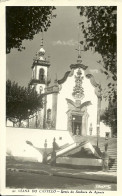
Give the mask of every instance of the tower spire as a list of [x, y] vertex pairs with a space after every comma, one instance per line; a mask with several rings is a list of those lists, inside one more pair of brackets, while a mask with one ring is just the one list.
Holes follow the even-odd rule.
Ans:
[[42, 34], [41, 36], [42, 38], [41, 37], [41, 42], [40, 46], [43, 47], [43, 31], [40, 33]]
[[[78, 49], [76, 49], [78, 52], [77, 63], [81, 63], [82, 61], [81, 55], [81, 51], [85, 51], [82, 49], [83, 47], [83, 41], [80, 41], [78, 44]], [[82, 48], [81, 47], [82, 44]]]
[[54, 82], [56, 85], [58, 80], [57, 79], [57, 73], [55, 73], [55, 77]]
[[[81, 63], [82, 62], [81, 55], [81, 51], [85, 51], [83, 49], [83, 41], [80, 41], [80, 25], [79, 23], [78, 30], [78, 48], [76, 49], [78, 52], [77, 63]], [[82, 49], [81, 47], [82, 44]]]
[[41, 37], [41, 45], [40, 43], [41, 48], [40, 49], [37, 53], [38, 60], [45, 61], [47, 59], [44, 58], [45, 52], [44, 48], [43, 47], [43, 31], [40, 33], [42, 34]]

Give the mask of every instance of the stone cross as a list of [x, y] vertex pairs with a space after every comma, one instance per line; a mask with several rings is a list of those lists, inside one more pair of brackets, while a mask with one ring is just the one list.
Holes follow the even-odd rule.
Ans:
[[43, 158], [43, 162], [44, 164], [47, 163], [47, 139], [45, 139], [44, 147]]
[[53, 143], [53, 150], [51, 156], [51, 165], [54, 166], [56, 165], [56, 151], [55, 153], [56, 147], [56, 140], [54, 136]]

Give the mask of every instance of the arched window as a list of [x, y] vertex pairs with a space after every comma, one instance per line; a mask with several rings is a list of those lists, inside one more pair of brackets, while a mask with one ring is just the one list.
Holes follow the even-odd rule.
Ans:
[[42, 67], [39, 72], [39, 78], [40, 82], [44, 82], [45, 81], [44, 74], [44, 69]]

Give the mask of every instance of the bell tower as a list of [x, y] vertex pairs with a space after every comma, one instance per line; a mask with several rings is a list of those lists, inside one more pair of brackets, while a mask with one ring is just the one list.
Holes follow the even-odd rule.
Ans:
[[32, 78], [30, 84], [31, 86], [35, 86], [34, 87], [39, 94], [41, 94], [45, 92], [45, 88], [47, 87], [48, 79], [48, 70], [50, 66], [50, 64], [48, 60], [46, 60], [45, 55], [45, 51], [43, 47], [43, 37], [41, 40], [41, 45], [40, 45], [41, 47], [37, 53], [36, 54], [33, 60], [33, 63], [31, 69], [32, 67]]

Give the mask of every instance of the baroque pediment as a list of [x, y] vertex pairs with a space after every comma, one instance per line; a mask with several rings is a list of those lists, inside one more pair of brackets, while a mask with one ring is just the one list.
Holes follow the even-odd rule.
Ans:
[[74, 110], [78, 111], [76, 110], [82, 110], [83, 108], [88, 106], [92, 104], [91, 101], [87, 101], [81, 104], [80, 102], [74, 102], [73, 100], [66, 98], [66, 100], [68, 104], [68, 108]]

